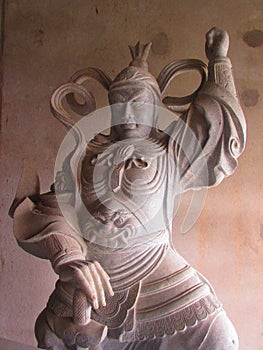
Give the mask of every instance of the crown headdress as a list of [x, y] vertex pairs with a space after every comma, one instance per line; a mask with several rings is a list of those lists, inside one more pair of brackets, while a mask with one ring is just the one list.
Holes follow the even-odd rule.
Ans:
[[148, 71], [148, 65], [147, 60], [152, 44], [151, 42], [146, 43], [148, 44], [142, 45], [139, 40], [135, 46], [129, 46], [130, 52], [133, 60], [130, 62], [129, 66], [132, 66], [141, 68], [146, 71]]
[[[139, 77], [134, 72], [130, 72], [129, 67], [133, 67], [143, 71], [139, 72], [144, 78], [148, 78], [148, 82], [151, 87], [157, 87], [161, 94], [164, 94], [171, 81], [177, 76], [184, 72], [194, 70], [198, 71], [201, 77], [200, 86], [192, 94], [181, 97], [176, 97], [166, 96], [163, 100], [164, 105], [169, 109], [175, 111], [180, 110], [181, 112], [182, 107], [192, 102], [194, 98], [207, 79], [207, 67], [205, 63], [199, 60], [195, 59], [175, 60], [163, 68], [156, 80], [148, 71], [148, 65], [147, 60], [152, 45], [151, 41], [143, 45], [139, 40], [135, 46], [129, 46], [132, 60], [127, 68], [120, 72], [113, 81], [109, 76], [99, 69], [95, 68], [89, 68], [76, 72], [71, 78], [69, 83], [61, 85], [58, 89], [55, 90], [51, 98], [51, 109], [54, 116], [62, 122], [66, 127], [74, 132], [74, 129], [71, 129], [75, 123], [70, 112], [65, 109], [62, 101], [66, 99], [70, 109], [77, 115], [81, 117], [87, 115], [96, 109], [95, 99], [91, 93], [86, 89], [85, 82], [89, 80], [95, 80], [101, 84], [108, 92], [113, 85], [122, 80], [127, 81], [130, 76]], [[80, 95], [85, 103], [79, 104], [75, 98], [76, 95]], [[140, 79], [137, 79], [137, 83], [139, 84]]]

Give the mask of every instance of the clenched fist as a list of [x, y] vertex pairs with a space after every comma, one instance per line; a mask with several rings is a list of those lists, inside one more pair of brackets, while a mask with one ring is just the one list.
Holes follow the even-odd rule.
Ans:
[[224, 57], [226, 58], [229, 47], [229, 37], [227, 32], [223, 30], [216, 27], [211, 28], [206, 35], [206, 42], [205, 49], [208, 60], [211, 60], [219, 56]]

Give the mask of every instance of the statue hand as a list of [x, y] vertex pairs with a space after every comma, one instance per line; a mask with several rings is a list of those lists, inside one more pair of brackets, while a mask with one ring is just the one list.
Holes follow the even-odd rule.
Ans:
[[92, 305], [95, 310], [102, 306], [106, 306], [105, 292], [112, 296], [114, 295], [111, 285], [109, 281], [109, 277], [100, 264], [96, 261], [76, 261], [65, 264], [60, 267], [59, 274], [61, 282], [66, 282], [76, 289], [83, 291], [91, 305]]
[[205, 49], [208, 60], [211, 60], [219, 56], [224, 57], [226, 57], [228, 52], [229, 44], [229, 36], [227, 32], [223, 30], [216, 27], [211, 28], [206, 35], [206, 42]]

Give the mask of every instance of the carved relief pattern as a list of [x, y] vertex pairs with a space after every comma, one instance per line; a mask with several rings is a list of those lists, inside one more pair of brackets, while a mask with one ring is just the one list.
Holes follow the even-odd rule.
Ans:
[[221, 305], [217, 299], [211, 294], [192, 304], [164, 318], [159, 319], [150, 321], [137, 322], [136, 327], [134, 331], [125, 333], [122, 337], [122, 341], [129, 341], [151, 339], [157, 337], [162, 337], [165, 335], [172, 335], [178, 332], [184, 332], [187, 328], [195, 326], [199, 321], [205, 320], [208, 316], [212, 314], [221, 308]]
[[110, 328], [114, 328], [118, 327], [122, 325], [130, 309], [133, 308], [137, 298], [139, 289], [139, 283], [128, 290], [123, 291], [115, 293], [113, 297], [106, 296], [106, 300], [107, 304], [106, 307], [98, 308], [100, 309], [92, 311], [92, 318], [98, 322], [106, 325]]
[[[108, 335], [129, 342], [148, 340], [181, 334], [188, 329], [192, 329], [202, 322], [207, 322], [208, 330], [202, 338], [211, 336], [210, 329], [213, 317], [223, 310], [209, 284], [193, 269], [184, 260], [173, 248], [171, 233], [172, 214], [174, 207], [174, 195], [185, 191], [219, 184], [223, 178], [233, 173], [237, 165], [237, 157], [242, 153], [245, 143], [245, 120], [237, 98], [231, 70], [231, 63], [227, 56], [229, 40], [226, 32], [213, 27], [206, 35], [206, 53], [209, 61], [207, 78], [207, 65], [199, 60], [177, 60], [163, 68], [156, 80], [148, 71], [147, 58], [151, 44], [137, 45], [131, 49], [132, 62], [112, 80], [99, 69], [90, 68], [77, 72], [68, 82], [57, 89], [51, 97], [51, 108], [53, 115], [74, 135], [75, 147], [63, 160], [62, 170], [58, 172], [50, 193], [44, 195], [21, 192], [10, 211], [14, 217], [14, 232], [19, 245], [31, 254], [50, 260], [54, 271], [59, 274], [59, 279], [45, 309], [36, 323], [36, 334], [40, 347], [48, 349], [63, 348], [62, 341], [71, 348], [96, 346], [102, 342], [109, 327]], [[91, 79], [95, 80], [107, 90], [111, 107], [112, 123], [109, 135], [97, 134], [87, 146], [86, 139], [75, 125], [74, 116], [84, 117], [96, 109], [94, 96], [87, 90], [85, 83]], [[200, 87], [190, 95], [182, 97], [168, 96], [161, 101], [161, 97], [174, 77], [188, 70], [196, 70], [201, 76]], [[163, 131], [157, 128], [158, 113], [153, 107], [148, 114], [141, 108], [128, 113], [114, 114], [114, 104], [132, 104], [136, 100], [143, 108], [147, 103], [159, 107], [162, 101], [167, 108], [181, 114]], [[55, 327], [49, 327], [48, 318], [54, 321]], [[82, 98], [83, 104], [78, 103], [77, 94]], [[226, 336], [223, 330], [217, 338]], [[137, 348], [136, 342], [130, 347]], [[231, 337], [235, 335], [231, 328]], [[67, 213], [70, 219], [67, 223]]]

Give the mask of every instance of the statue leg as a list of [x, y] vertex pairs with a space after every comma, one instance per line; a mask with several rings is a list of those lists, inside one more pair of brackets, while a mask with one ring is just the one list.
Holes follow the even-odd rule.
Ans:
[[203, 350], [238, 350], [238, 337], [234, 327], [232, 323], [226, 315], [225, 312], [221, 312], [213, 321], [202, 343], [198, 349]]
[[189, 328], [184, 331], [176, 333], [175, 335], [171, 336], [164, 337], [161, 345], [159, 350], [178, 350], [176, 349], [185, 350], [238, 350], [238, 338], [235, 330], [231, 322], [223, 310], [221, 310], [215, 314], [208, 316], [208, 318], [204, 320], [199, 322], [194, 326]]

